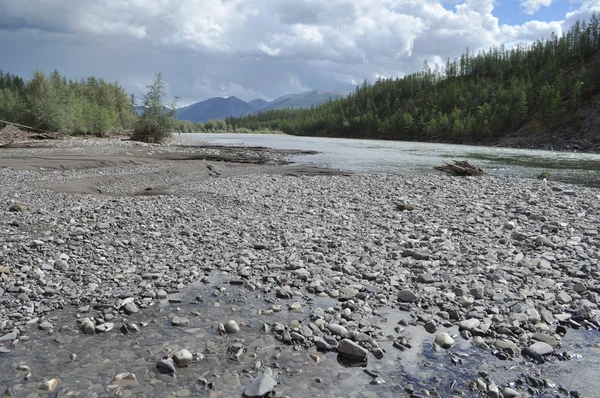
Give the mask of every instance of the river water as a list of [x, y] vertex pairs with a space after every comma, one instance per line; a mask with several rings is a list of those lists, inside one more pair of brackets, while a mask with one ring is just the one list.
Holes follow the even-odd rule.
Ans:
[[213, 144], [259, 146], [280, 149], [290, 149], [320, 151], [315, 155], [299, 155], [291, 159], [299, 164], [319, 166], [361, 173], [437, 173], [432, 167], [454, 160], [466, 159], [481, 167], [489, 174], [535, 178], [543, 171], [549, 172], [552, 180], [595, 187], [600, 187], [600, 154], [579, 153], [477, 146], [430, 143], [313, 137], [303, 137], [283, 135], [233, 134], [193, 134], [181, 136], [205, 140]]

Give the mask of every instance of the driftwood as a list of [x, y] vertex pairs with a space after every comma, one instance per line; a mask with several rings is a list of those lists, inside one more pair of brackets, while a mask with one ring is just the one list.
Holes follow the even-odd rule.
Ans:
[[0, 130], [0, 148], [9, 148], [26, 147], [35, 145], [38, 140], [54, 139], [60, 138], [59, 134], [22, 125], [16, 123], [8, 122], [0, 120], [0, 124], [5, 124], [4, 128]]
[[485, 172], [479, 167], [472, 164], [468, 161], [460, 161], [454, 160], [453, 164], [448, 163], [444, 163], [444, 165], [434, 167], [434, 169], [448, 173], [457, 176], [480, 176], [485, 175]]

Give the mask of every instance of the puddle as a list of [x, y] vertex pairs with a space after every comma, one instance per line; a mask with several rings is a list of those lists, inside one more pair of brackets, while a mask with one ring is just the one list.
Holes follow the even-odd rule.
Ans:
[[[239, 286], [229, 284], [220, 277], [212, 277], [210, 284], [195, 284], [180, 293], [147, 308], [139, 315], [126, 320], [143, 325], [138, 333], [123, 334], [119, 331], [122, 319], [115, 320], [115, 328], [108, 333], [86, 336], [76, 331], [76, 309], [66, 309], [51, 319], [56, 331], [53, 335], [34, 329], [28, 331], [28, 341], [20, 340], [16, 346], [7, 346], [12, 352], [0, 355], [0, 389], [11, 388], [15, 396], [24, 396], [36, 392], [41, 396], [48, 394], [36, 389], [43, 380], [56, 378], [60, 380], [54, 396], [108, 396], [107, 387], [115, 375], [125, 372], [134, 372], [140, 385], [122, 388], [121, 396], [163, 397], [168, 395], [225, 397], [240, 396], [261, 368], [272, 367], [279, 385], [274, 388], [277, 394], [292, 397], [387, 397], [408, 396], [404, 389], [409, 384], [417, 392], [423, 389], [442, 397], [450, 396], [460, 390], [467, 396], [485, 396], [478, 392], [470, 392], [469, 387], [481, 371], [488, 372], [490, 380], [502, 386], [516, 382], [515, 389], [527, 393], [526, 375], [551, 380], [556, 384], [555, 388], [536, 390], [540, 397], [566, 396], [558, 387], [563, 387], [565, 391], [577, 390], [585, 397], [599, 396], [600, 388], [597, 372], [600, 367], [600, 348], [592, 348], [591, 344], [600, 344], [600, 335], [597, 331], [569, 330], [563, 341], [563, 351], [569, 351], [574, 359], [560, 362], [556, 357], [543, 365], [534, 365], [521, 358], [514, 360], [500, 360], [489, 351], [474, 346], [459, 336], [456, 329], [438, 329], [455, 336], [457, 344], [449, 350], [433, 350], [433, 337], [420, 326], [407, 326], [397, 330], [400, 319], [410, 319], [410, 314], [386, 307], [380, 308], [371, 321], [373, 326], [379, 329], [378, 342], [386, 355], [379, 361], [370, 354], [367, 367], [344, 366], [338, 362], [338, 354], [318, 352], [314, 346], [308, 349], [285, 344], [263, 330], [263, 322], [289, 324], [294, 320], [308, 322], [308, 316], [317, 306], [324, 309], [340, 304], [334, 299], [315, 299], [303, 305], [299, 312], [288, 312], [288, 306], [295, 300], [282, 300], [275, 303], [283, 309], [268, 316], [258, 313], [272, 306], [272, 296], [264, 296], [258, 291], [250, 292]], [[159, 374], [154, 367], [158, 359], [180, 348], [186, 348], [195, 356], [192, 365], [178, 370], [174, 376]], [[230, 319], [236, 320], [241, 330], [237, 334], [219, 335], [217, 325]], [[411, 347], [402, 351], [393, 345], [393, 336], [405, 335]], [[233, 359], [229, 347], [239, 342], [245, 351], [237, 360]], [[171, 318], [175, 315], [189, 319], [187, 327], [172, 327]], [[220, 287], [227, 288], [223, 295], [214, 297], [213, 292]], [[29, 371], [17, 370], [20, 365], [28, 365]]]

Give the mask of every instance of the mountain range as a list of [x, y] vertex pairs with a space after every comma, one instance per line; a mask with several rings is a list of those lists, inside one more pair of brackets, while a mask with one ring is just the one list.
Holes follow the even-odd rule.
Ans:
[[177, 109], [177, 118], [180, 120], [188, 120], [194, 122], [205, 122], [211, 119], [224, 119], [228, 117], [238, 117], [253, 113], [257, 113], [275, 109], [283, 109], [288, 108], [292, 109], [305, 108], [322, 104], [330, 100], [335, 100], [344, 96], [341, 92], [322, 90], [315, 90], [300, 94], [290, 94], [269, 102], [262, 99], [257, 99], [247, 102], [233, 96], [227, 98], [217, 97], [203, 101], [181, 108]]

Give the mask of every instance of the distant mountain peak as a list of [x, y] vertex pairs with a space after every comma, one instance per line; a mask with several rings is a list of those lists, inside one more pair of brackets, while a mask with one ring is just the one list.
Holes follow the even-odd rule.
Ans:
[[332, 99], [337, 99], [345, 96], [341, 93], [327, 90], [314, 90], [298, 94], [290, 94], [280, 97], [273, 101], [269, 102], [263, 99], [257, 99], [247, 102], [244, 101], [235, 96], [230, 96], [226, 98], [220, 97], [214, 97], [185, 107], [178, 110], [178, 119], [183, 120], [189, 120], [193, 122], [205, 122], [211, 119], [224, 119], [228, 117], [238, 117], [253, 113], [257, 113], [273, 109], [296, 108], [304, 108], [318, 105]]

